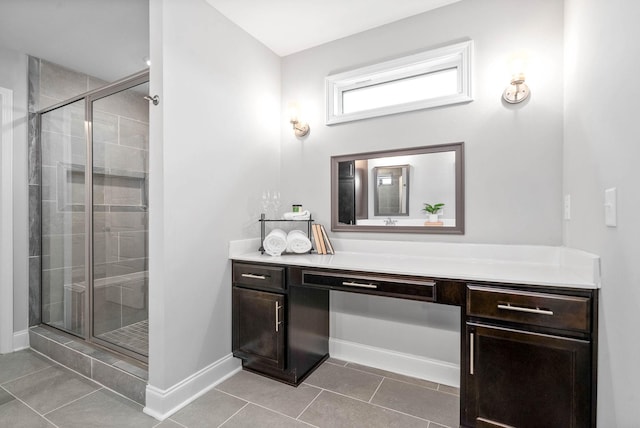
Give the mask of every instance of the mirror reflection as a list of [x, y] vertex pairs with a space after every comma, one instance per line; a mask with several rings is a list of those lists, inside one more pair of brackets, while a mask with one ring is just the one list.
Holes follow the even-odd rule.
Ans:
[[401, 166], [381, 166], [373, 168], [374, 184], [372, 188], [374, 195], [374, 216], [409, 216], [409, 165], [403, 165]]
[[332, 231], [414, 232], [423, 233], [464, 233], [463, 143], [450, 144], [389, 151], [337, 156], [332, 157]]

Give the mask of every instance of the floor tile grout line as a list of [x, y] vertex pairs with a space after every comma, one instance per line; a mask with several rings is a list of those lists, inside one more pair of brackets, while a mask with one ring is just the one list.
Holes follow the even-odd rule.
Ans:
[[43, 371], [49, 368], [54, 367], [54, 365], [48, 365], [48, 366], [18, 377], [7, 381], [0, 384], [0, 386], [2, 386], [13, 382], [29, 376]]
[[160, 421], [154, 428], [159, 426], [160, 425], [165, 421], [168, 420], [180, 426], [181, 427], [188, 428], [187, 426], [169, 417], [170, 418], [166, 418], [164, 421]]
[[[270, 408], [260, 404], [253, 402], [230, 393], [225, 391], [214, 388], [214, 389], [218, 391], [226, 394], [230, 396], [254, 405], [262, 408], [290, 419], [294, 420], [298, 420], [294, 418], [279, 411]], [[304, 421], [298, 421], [307, 425], [314, 426]]]
[[[98, 385], [103, 389], [107, 390], [129, 401], [135, 405], [144, 408], [146, 405], [141, 404], [122, 394], [102, 384], [94, 379], [88, 377], [70, 368], [59, 363], [47, 356], [34, 349], [32, 350], [49, 359], [65, 369], [70, 371]], [[145, 382], [147, 381], [142, 380]], [[105, 364], [107, 363], [102, 363]]]
[[[343, 366], [345, 367], [359, 372], [368, 374], [382, 377], [391, 380], [411, 385], [430, 390], [444, 393], [452, 395], [456, 395], [457, 394], [449, 393], [444, 391], [440, 391], [438, 387], [442, 384], [426, 379], [415, 378], [413, 379], [421, 380], [427, 382], [431, 382], [439, 386], [435, 387], [437, 388], [432, 388], [414, 383], [398, 379], [383, 375], [378, 374], [368, 371], [361, 369], [348, 366]], [[358, 363], [353, 363], [356, 364]], [[406, 375], [401, 375], [404, 376]], [[409, 377], [411, 376], [406, 376]]]
[[[46, 335], [33, 330], [33, 327], [28, 330], [33, 333], [38, 335], [43, 338], [61, 345], [66, 345], [70, 343], [74, 342], [74, 339], [70, 339], [66, 337], [63, 338], [68, 340], [64, 342], [55, 339]], [[48, 332], [54, 334], [48, 330], [46, 330]], [[70, 335], [71, 333], [66, 332]], [[42, 329], [45, 330], [44, 328]]]
[[[343, 366], [359, 372], [383, 377], [387, 379], [422, 388], [427, 389], [432, 391], [436, 391], [441, 393], [459, 397], [459, 393], [454, 393], [440, 390], [440, 386], [445, 386], [453, 388], [456, 388], [426, 379], [414, 378], [414, 379], [422, 381], [429, 382], [436, 384], [437, 386], [436, 388], [432, 388], [403, 380], [390, 377], [378, 374], [365, 370], [353, 367], [347, 365]], [[399, 373], [397, 374], [404, 376], [410, 377], [412, 376], [403, 375]], [[358, 364], [357, 362], [352, 364]], [[346, 363], [349, 364], [350, 362]]]
[[248, 404], [252, 404], [259, 407], [269, 411], [280, 415], [292, 420], [303, 423], [306, 425], [313, 426], [311, 427], [317, 428], [319, 428], [311, 424], [304, 421], [299, 421], [291, 416], [285, 414], [278, 411], [257, 403], [252, 402], [245, 400]]
[[296, 420], [300, 420], [299, 419], [302, 415], [316, 400], [319, 397], [323, 390], [321, 388], [320, 390], [307, 406], [300, 412], [296, 418]]
[[104, 388], [101, 387], [82, 396], [72, 400], [49, 411], [43, 414], [44, 417], [49, 414], [60, 409], [69, 405], [88, 396], [93, 394], [99, 391]]
[[[65, 348], [73, 352], [83, 356], [89, 359], [90, 361], [91, 380], [93, 380], [93, 361], [95, 361], [103, 364], [118, 370], [128, 375], [133, 376], [142, 381], [148, 384], [148, 380], [140, 377], [115, 365], [115, 363], [111, 364], [103, 361], [90, 355], [70, 347], [65, 344], [60, 344]], [[69, 369], [75, 371], [62, 363], [57, 361], [50, 357], [33, 348], [28, 348], [49, 359], [57, 364]], [[120, 361], [126, 362], [128, 361], [122, 360], [117, 360], [116, 363]], [[70, 343], [75, 341], [71, 341]]]
[[368, 401], [368, 403], [372, 404], [371, 402], [381, 387], [383, 383], [386, 378], [387, 377], [383, 377], [378, 385], [376, 389], [371, 396]]
[[[445, 391], [442, 391], [438, 388], [442, 385], [438, 383], [437, 382], [438, 387], [434, 389], [435, 388], [432, 388], [420, 385], [414, 383], [401, 380], [386, 376], [383, 377], [391, 381], [399, 382], [408, 385], [414, 386], [432, 391], [435, 391], [440, 393], [449, 395], [459, 397], [459, 394], [457, 394]], [[436, 382], [425, 380], [426, 381], [436, 383]]]
[[250, 404], [247, 400], [244, 405], [221, 423], [221, 424], [218, 425], [218, 428], [222, 427], [222, 426], [239, 413]]
[[358, 401], [364, 404], [366, 404], [383, 409], [387, 410], [417, 419], [428, 422], [432, 422], [430, 420], [414, 415], [397, 410], [390, 408], [374, 403], [370, 403], [361, 399], [354, 397], [341, 393], [323, 388], [319, 388], [324, 391], [345, 397], [351, 399]]
[[457, 387], [453, 387], [451, 386], [438, 383], [438, 391], [444, 393], [457, 396], [459, 397], [460, 396], [459, 392], [457, 393], [442, 391], [440, 388], [444, 386], [451, 388], [457, 388], [459, 391], [459, 388]]
[[35, 409], [23, 400], [20, 398], [10, 393], [14, 398], [36, 414], [37, 415], [46, 421], [52, 424], [54, 427], [59, 428], [59, 427], [48, 419], [42, 414]]
[[93, 379], [77, 371], [72, 368], [61, 363], [33, 348], [31, 348], [31, 350], [46, 358], [55, 363], [54, 367], [55, 366], [58, 366], [70, 371], [82, 377], [102, 386], [102, 385], [97, 382]]

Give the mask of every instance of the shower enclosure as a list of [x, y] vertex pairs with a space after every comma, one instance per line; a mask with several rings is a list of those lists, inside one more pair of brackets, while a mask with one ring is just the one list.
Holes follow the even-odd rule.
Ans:
[[146, 362], [148, 354], [148, 167], [149, 102], [144, 98], [148, 93], [148, 70], [133, 76], [42, 110], [37, 114], [40, 151], [42, 228], [41, 232], [42, 260], [41, 271], [42, 323]]

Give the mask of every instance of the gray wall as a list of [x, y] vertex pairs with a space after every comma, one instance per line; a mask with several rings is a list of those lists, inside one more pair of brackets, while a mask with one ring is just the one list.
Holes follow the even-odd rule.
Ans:
[[[464, 141], [466, 168], [466, 232], [464, 236], [334, 233], [334, 237], [347, 238], [424, 241], [446, 241], [482, 243], [560, 245], [562, 240], [561, 200], [562, 196], [563, 86], [563, 2], [555, 0], [530, 1], [522, 0], [464, 1], [285, 57], [282, 66], [282, 139], [281, 154], [283, 195], [292, 199], [284, 203], [302, 203], [320, 223], [330, 224], [330, 156], [335, 155]], [[474, 101], [468, 104], [419, 111], [330, 126], [324, 124], [324, 78], [328, 75], [466, 38], [474, 40], [473, 81]], [[442, 308], [427, 304], [332, 293], [331, 336], [335, 338], [452, 363], [459, 363], [459, 312], [453, 308]], [[531, 99], [518, 106], [505, 105], [500, 96], [510, 80], [509, 57], [521, 49], [528, 49], [530, 58], [527, 79], [532, 91]], [[298, 101], [311, 129], [309, 136], [300, 142], [295, 138], [287, 121], [285, 107], [289, 101]], [[526, 10], [526, 19], [512, 21]]]
[[[283, 177], [296, 177], [282, 182], [282, 190], [291, 201], [301, 203], [321, 222], [329, 223], [330, 197], [329, 158], [333, 155], [464, 141], [466, 161], [466, 235], [459, 237], [417, 235], [367, 234], [365, 238], [414, 240], [557, 245], [561, 243], [562, 121], [563, 4], [556, 0], [486, 0], [481, 2], [465, 0], [458, 3], [298, 53], [283, 58], [282, 75], [283, 128], [282, 153]], [[324, 125], [324, 78], [330, 74], [460, 40], [469, 37], [475, 42], [473, 80], [474, 101], [468, 104], [431, 109], [329, 126]], [[531, 99], [523, 105], [511, 106], [502, 102], [501, 95], [510, 78], [508, 57], [523, 49], [530, 51], [530, 65], [527, 76], [532, 92]], [[296, 140], [286, 119], [286, 103], [297, 99], [311, 127], [310, 135], [302, 141]], [[526, 19], [518, 19], [518, 25], [505, 24], [526, 9]], [[343, 233], [339, 238], [356, 238], [355, 234]]]
[[27, 55], [0, 47], [0, 86], [13, 90], [13, 102], [14, 106], [13, 117], [14, 124], [13, 129], [14, 146], [13, 151], [13, 189], [14, 257], [14, 301], [13, 328], [14, 332], [20, 332], [28, 328], [28, 279], [29, 275], [28, 252], [28, 195], [27, 170]]
[[[640, 16], [640, 3], [634, 0], [607, 2], [592, 0], [567, 0], [566, 5], [565, 143], [564, 152], [564, 192], [571, 195], [571, 220], [565, 223], [565, 245], [600, 254], [602, 266], [602, 285], [599, 313], [598, 427], [637, 427], [640, 420], [640, 392], [637, 386], [640, 381], [640, 346], [635, 323], [640, 302], [640, 225], [637, 220], [640, 209], [640, 170], [637, 163], [640, 158], [637, 99], [640, 94], [638, 87], [624, 82], [634, 82], [640, 59], [634, 42], [640, 35], [636, 19]], [[604, 190], [616, 186], [618, 193], [618, 224], [616, 228], [606, 227], [604, 220]]]
[[275, 189], [279, 178], [280, 58], [228, 20], [202, 0], [159, 0], [151, 2], [151, 93], [160, 95], [160, 105], [151, 109], [150, 192], [150, 353], [149, 386], [164, 390], [231, 353], [231, 281], [228, 242], [233, 239], [259, 237], [258, 222], [262, 189]]

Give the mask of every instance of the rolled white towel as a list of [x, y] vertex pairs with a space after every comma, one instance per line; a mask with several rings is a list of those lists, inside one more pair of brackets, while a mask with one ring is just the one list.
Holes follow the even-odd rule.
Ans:
[[272, 256], [280, 256], [287, 248], [287, 234], [283, 230], [279, 229], [273, 229], [265, 238], [263, 242], [263, 247], [266, 253]]
[[305, 253], [311, 250], [312, 246], [311, 242], [307, 236], [306, 233], [300, 230], [293, 230], [288, 233], [287, 238], [287, 251], [297, 253]]
[[283, 214], [283, 218], [286, 220], [309, 220], [310, 218], [310, 212], [307, 210], [299, 212], [288, 212]]

